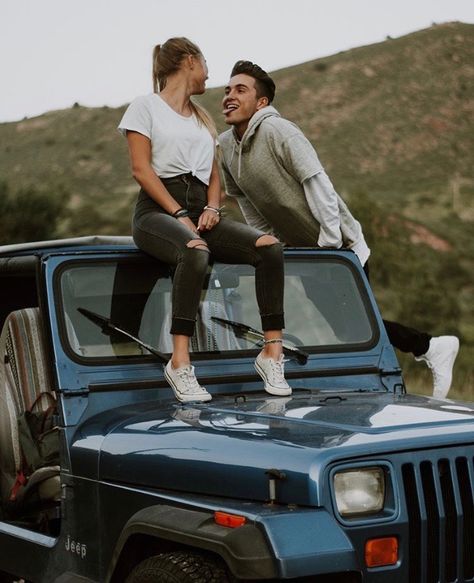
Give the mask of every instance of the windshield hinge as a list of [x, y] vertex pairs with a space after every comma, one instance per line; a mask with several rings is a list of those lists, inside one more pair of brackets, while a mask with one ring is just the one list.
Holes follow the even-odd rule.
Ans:
[[88, 387], [82, 387], [78, 389], [60, 388], [58, 392], [68, 396], [77, 397], [88, 396], [90, 391]]

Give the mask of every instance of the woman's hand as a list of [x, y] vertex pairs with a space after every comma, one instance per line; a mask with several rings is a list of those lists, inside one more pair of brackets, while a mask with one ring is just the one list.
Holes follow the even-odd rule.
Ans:
[[181, 217], [177, 219], [177, 220], [182, 224], [191, 230], [194, 234], [198, 234], [198, 228], [189, 217]]
[[220, 213], [215, 210], [209, 209], [203, 211], [199, 218], [197, 229], [201, 231], [211, 230], [215, 225], [219, 223], [220, 219]]

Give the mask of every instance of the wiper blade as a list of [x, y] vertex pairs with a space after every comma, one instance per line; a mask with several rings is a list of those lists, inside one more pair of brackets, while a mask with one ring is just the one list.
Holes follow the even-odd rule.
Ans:
[[[248, 336], [264, 340], [264, 333], [245, 324], [225, 319], [215, 316], [211, 316], [211, 319], [223, 324], [231, 327], [236, 331], [237, 335], [244, 337]], [[286, 355], [295, 357], [298, 363], [303, 365], [307, 363], [308, 358], [308, 354], [300, 349], [283, 343], [282, 346]]]
[[147, 350], [148, 351], [158, 357], [159, 361], [166, 363], [169, 359], [161, 352], [124, 330], [114, 324], [107, 318], [84, 308], [80, 307], [76, 309], [84, 316], [99, 327], [100, 327], [104, 334], [109, 335], [113, 332], [120, 334], [130, 339]]

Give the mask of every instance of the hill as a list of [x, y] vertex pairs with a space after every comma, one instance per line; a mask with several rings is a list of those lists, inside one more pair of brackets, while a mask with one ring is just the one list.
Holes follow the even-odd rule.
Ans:
[[[423, 221], [445, 232], [444, 219], [448, 214], [461, 222], [474, 220], [474, 209], [469, 204], [474, 193], [474, 178], [472, 170], [472, 157], [474, 150], [474, 24], [448, 23], [377, 44], [358, 48], [275, 72], [273, 76], [277, 85], [276, 107], [282, 114], [298, 124], [317, 148], [324, 165], [340, 191], [348, 195], [358, 192], [367, 192], [398, 213], [402, 207], [407, 217], [423, 217]], [[202, 101], [219, 120], [219, 108], [216, 104], [223, 93], [220, 89], [208, 92]]]
[[[472, 236], [474, 180], [472, 169], [474, 146], [474, 24], [447, 23], [377, 44], [361, 47], [273, 72], [277, 87], [276, 107], [285, 116], [298, 124], [317, 148], [320, 157], [336, 187], [355, 210], [374, 249], [371, 264], [373, 282], [385, 316], [428, 328], [435, 333], [451, 331], [461, 334], [464, 346], [474, 346], [473, 270], [474, 266], [474, 244]], [[126, 144], [115, 129], [126, 108], [85, 108], [77, 104], [72, 108], [0, 126], [0, 176], [13, 188], [41, 185], [49, 190], [52, 197], [65, 197], [68, 192], [67, 212], [60, 225], [60, 235], [80, 235], [93, 232], [127, 233], [137, 188], [130, 176]], [[199, 101], [214, 115], [220, 130], [226, 129], [219, 114], [223, 88], [209, 90]], [[474, 398], [473, 364], [466, 364], [460, 385], [469, 385], [470, 398]], [[460, 358], [472, 362], [471, 351]]]

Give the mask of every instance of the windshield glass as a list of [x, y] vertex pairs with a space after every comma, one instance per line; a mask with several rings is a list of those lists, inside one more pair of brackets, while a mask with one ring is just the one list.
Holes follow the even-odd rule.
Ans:
[[[116, 358], [149, 355], [149, 351], [117, 332], [111, 332], [81, 313], [79, 309], [95, 313], [163, 353], [171, 353], [172, 341], [169, 331], [171, 322], [171, 292], [172, 282], [169, 269], [156, 261], [136, 257], [110, 261], [72, 262], [62, 269], [59, 280], [62, 302], [61, 322], [68, 347], [78, 356], [89, 358]], [[374, 341], [374, 317], [357, 273], [349, 263], [340, 258], [324, 256], [317, 258], [313, 256], [308, 259], [292, 257], [285, 263], [285, 342], [309, 350], [323, 351], [365, 349]], [[239, 329], [222, 321], [227, 320], [262, 330], [255, 294], [255, 272], [251, 266], [215, 264], [209, 271], [202, 293], [195, 334], [191, 340], [191, 352], [205, 354], [256, 349], [260, 344], [258, 337], [243, 334]]]

